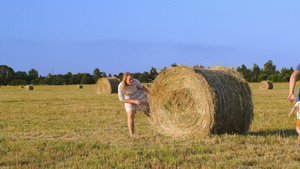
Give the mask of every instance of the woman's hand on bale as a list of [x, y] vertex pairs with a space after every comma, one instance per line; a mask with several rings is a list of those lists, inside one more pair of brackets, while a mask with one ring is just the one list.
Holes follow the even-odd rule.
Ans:
[[138, 100], [136, 100], [135, 104], [139, 105], [142, 104], [142, 101]]

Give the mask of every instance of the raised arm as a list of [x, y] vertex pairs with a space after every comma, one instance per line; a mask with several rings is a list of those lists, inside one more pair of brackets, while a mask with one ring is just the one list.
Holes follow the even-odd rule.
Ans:
[[295, 93], [294, 95], [294, 90], [296, 82], [297, 77], [300, 76], [300, 72], [299, 70], [295, 70], [291, 76], [290, 78], [289, 87], [289, 94], [287, 100], [288, 98], [288, 101], [292, 103], [295, 99], [296, 101]]
[[151, 93], [147, 88], [143, 86], [141, 89], [146, 93], [148, 94], [152, 94]]

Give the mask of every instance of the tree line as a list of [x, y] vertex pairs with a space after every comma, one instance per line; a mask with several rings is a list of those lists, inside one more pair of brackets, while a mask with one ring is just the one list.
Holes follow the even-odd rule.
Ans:
[[[10, 85], [14, 86], [19, 85], [26, 85], [30, 84], [37, 85], [60, 85], [83, 84], [95, 84], [99, 78], [106, 77], [112, 77], [111, 74], [107, 75], [106, 72], [100, 72], [100, 68], [95, 68], [93, 74], [88, 73], [84, 73], [72, 74], [70, 71], [66, 74], [62, 74], [54, 75], [49, 73], [48, 75], [44, 77], [38, 74], [38, 70], [32, 69], [27, 72], [23, 71], [19, 71], [15, 72], [12, 68], [6, 65], [0, 65], [0, 85]], [[133, 73], [133, 77], [139, 80], [143, 83], [149, 82], [154, 80], [158, 73], [156, 69], [152, 67], [150, 71], [142, 73], [136, 72], [138, 73]], [[123, 73], [118, 73], [120, 74], [112, 76], [122, 79], [123, 77]]]
[[[27, 72], [23, 71], [19, 71], [15, 72], [11, 67], [4, 65], [0, 65], [0, 85], [26, 85], [30, 84], [37, 85], [58, 85], [81, 84], [95, 84], [99, 78], [104, 77], [112, 77], [111, 73], [108, 76], [105, 72], [101, 72], [99, 68], [95, 68], [93, 74], [85, 73], [72, 74], [71, 71], [64, 75], [62, 74], [54, 75], [49, 73], [48, 75], [44, 77], [39, 75], [37, 70], [32, 69]], [[265, 63], [263, 68], [261, 68], [255, 63], [252, 68], [247, 68], [244, 64], [236, 68], [237, 71], [241, 73], [248, 82], [260, 82], [264, 80], [269, 80], [273, 82], [288, 82], [291, 75], [294, 71], [292, 67], [290, 69], [286, 68], [282, 68], [281, 71], [276, 70], [276, 67], [271, 60]], [[151, 70], [148, 72], [138, 73], [132, 73], [133, 77], [143, 83], [147, 83], [153, 81], [158, 74], [157, 68], [151, 67]], [[112, 76], [122, 79], [123, 77], [123, 73], [119, 73]], [[196, 64], [193, 68], [204, 68], [204, 66]], [[179, 66], [175, 63], [170, 65], [172, 67]], [[166, 67], [165, 68], [159, 71], [163, 71]]]

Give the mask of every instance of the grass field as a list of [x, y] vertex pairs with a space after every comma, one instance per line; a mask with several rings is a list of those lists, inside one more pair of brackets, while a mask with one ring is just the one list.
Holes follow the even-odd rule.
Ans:
[[253, 94], [254, 112], [255, 116], [249, 132], [243, 135], [232, 134], [212, 135], [200, 140], [188, 139], [175, 139], [163, 136], [153, 130], [143, 113], [137, 113], [135, 121], [135, 136], [130, 138], [127, 126], [127, 118], [123, 104], [118, 99], [117, 94], [102, 95], [96, 94], [96, 85], [84, 85], [82, 89], [77, 89], [75, 85], [61, 86], [35, 86], [33, 91], [27, 91], [16, 86], [1, 86], [0, 94], [0, 168], [300, 168], [300, 144], [297, 140], [297, 134], [295, 130], [296, 115], [289, 119], [288, 115], [293, 105], [286, 100], [288, 93], [288, 83], [274, 83], [274, 90], [259, 91], [259, 83], [250, 83]]

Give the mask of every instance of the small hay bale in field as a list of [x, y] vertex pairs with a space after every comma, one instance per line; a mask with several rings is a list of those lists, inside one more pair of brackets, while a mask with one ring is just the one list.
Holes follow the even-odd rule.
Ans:
[[26, 85], [25, 88], [27, 90], [33, 90], [35, 88], [31, 85]]
[[83, 89], [83, 86], [81, 85], [77, 85], [78, 90], [79, 89]]
[[260, 90], [266, 90], [273, 89], [273, 83], [270, 81], [261, 81], [260, 86]]
[[100, 94], [105, 94], [118, 93], [118, 86], [120, 82], [120, 80], [116, 78], [102, 78], [98, 79], [96, 86], [97, 86], [97, 93]]
[[20, 84], [19, 89], [23, 89], [24, 87], [25, 86], [21, 85]]
[[160, 73], [152, 86], [152, 93], [149, 97], [149, 101], [150, 105], [152, 122], [151, 123], [160, 133], [174, 137], [183, 137], [190, 136], [203, 137], [211, 133], [244, 133], [248, 131], [253, 118], [253, 107], [251, 95], [251, 90], [246, 80], [235, 70], [231, 68], [218, 67], [210, 69], [195, 69], [185, 66], [178, 66], [166, 70]]

